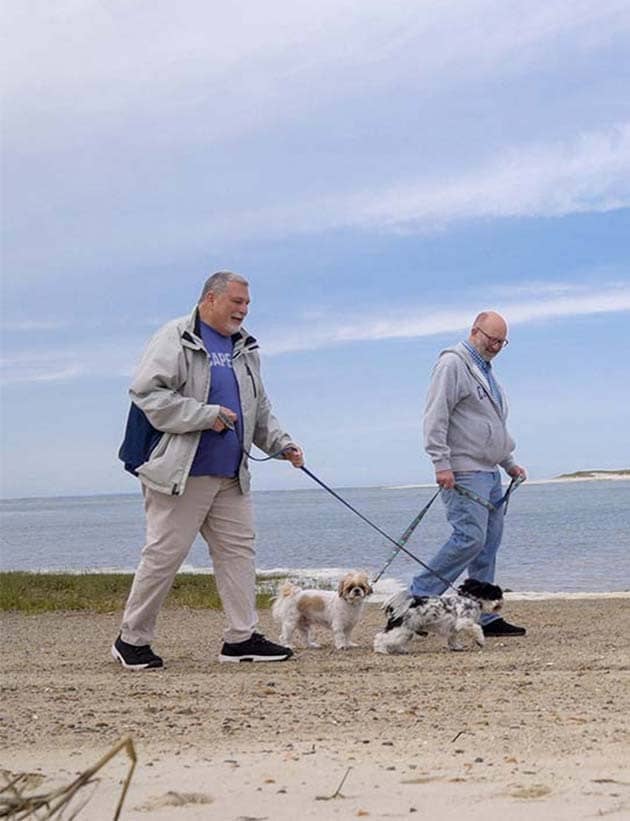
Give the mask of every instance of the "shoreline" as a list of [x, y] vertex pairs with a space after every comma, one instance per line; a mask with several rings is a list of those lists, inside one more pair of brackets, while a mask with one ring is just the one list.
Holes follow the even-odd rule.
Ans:
[[[307, 819], [435, 817], [441, 821], [480, 820], [498, 812], [515, 821], [572, 821], [606, 815], [620, 818], [630, 810], [630, 782], [623, 764], [630, 755], [629, 639], [620, 627], [629, 612], [626, 599], [600, 595], [583, 599], [507, 600], [504, 617], [529, 628], [526, 638], [488, 639], [485, 648], [448, 653], [436, 637], [415, 640], [408, 656], [379, 656], [370, 649], [375, 632], [383, 627], [383, 614], [376, 605], [368, 607], [352, 638], [360, 645], [350, 651], [334, 651], [327, 631], [320, 631], [321, 650], [296, 650], [296, 658], [281, 664], [219, 664], [216, 660], [224, 624], [221, 612], [180, 608], [163, 610], [154, 647], [166, 660], [165, 669], [140, 673], [121, 670], [109, 657], [109, 646], [117, 631], [119, 614], [59, 613], [28, 615], [10, 612], [0, 615], [7, 640], [3, 660], [2, 766], [14, 774], [27, 771], [45, 779], [41, 785], [66, 784], [125, 737], [133, 738], [139, 759], [122, 815], [126, 819], [236, 821], [245, 817], [283, 821]], [[81, 818], [111, 818], [129, 762], [119, 754], [106, 766]], [[262, 611], [260, 629], [272, 638], [278, 634], [268, 611]]]
[[[279, 567], [256, 571], [257, 579], [257, 593], [271, 595], [275, 594], [275, 584], [288, 578], [304, 586], [313, 586], [323, 589], [335, 589], [338, 579], [352, 568], [337, 567], [299, 568]], [[524, 600], [571, 600], [603, 598], [630, 598], [630, 589], [599, 591], [577, 590], [579, 591], [523, 590], [504, 589], [505, 600], [519, 601]], [[0, 580], [3, 574], [24, 574], [34, 579], [67, 576], [74, 580], [80, 577], [109, 576], [125, 576], [130, 585], [136, 569], [110, 568], [83, 568], [60, 570], [49, 569], [27, 570], [0, 570]], [[368, 603], [379, 604], [404, 588], [403, 582], [393, 576], [385, 576], [374, 584], [374, 593], [368, 598]], [[188, 577], [195, 578], [215, 578], [211, 567], [195, 567], [184, 564], [177, 575], [180, 579]]]
[[[95, 498], [110, 498], [129, 497], [142, 500], [142, 495], [140, 491], [108, 491], [89, 493], [70, 493], [59, 495], [29, 496], [6, 496], [0, 497], [0, 503], [8, 504], [19, 502], [50, 502], [54, 500], [83, 500]], [[526, 485], [554, 483], [567, 483], [589, 481], [630, 481], [630, 474], [614, 473], [608, 474], [594, 470], [591, 476], [574, 476], [543, 478], [527, 478]], [[335, 490], [366, 490], [370, 489], [389, 490], [400, 490], [424, 488], [436, 488], [435, 480], [425, 482], [394, 485], [385, 484], [365, 485], [332, 485]], [[308, 492], [314, 488], [303, 488], [288, 487], [280, 488], [253, 490], [253, 494], [284, 493], [299, 493]], [[507, 486], [507, 476], [504, 482]]]
[[[522, 487], [534, 485], [549, 484], [555, 484], [585, 482], [614, 481], [630, 481], [630, 474], [607, 474], [593, 471], [593, 475], [587, 476], [571, 476], [533, 479], [528, 478]], [[400, 490], [424, 488], [435, 488], [436, 484], [434, 481], [425, 483], [381, 486], [385, 490]], [[508, 485], [507, 477], [504, 477], [503, 485]]]

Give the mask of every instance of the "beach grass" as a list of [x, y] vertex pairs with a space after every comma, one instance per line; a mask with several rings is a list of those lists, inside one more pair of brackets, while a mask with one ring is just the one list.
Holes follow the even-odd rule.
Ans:
[[[132, 574], [87, 573], [83, 574], [14, 572], [0, 572], [0, 611], [17, 611], [30, 614], [57, 611], [88, 611], [102, 613], [122, 611], [133, 580]], [[166, 602], [166, 607], [184, 607], [200, 609], [220, 609], [221, 605], [213, 574], [189, 574], [183, 573], [177, 575]], [[257, 593], [257, 607], [262, 609], [269, 608], [275, 581], [266, 577], [259, 582], [263, 589]]]

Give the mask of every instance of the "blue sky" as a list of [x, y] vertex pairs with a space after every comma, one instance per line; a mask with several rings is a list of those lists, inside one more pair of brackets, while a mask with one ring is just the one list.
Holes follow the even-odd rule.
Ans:
[[[511, 344], [496, 361], [496, 372], [508, 391], [518, 459], [535, 479], [582, 468], [630, 468], [630, 7], [627, 2], [473, 0], [254, 2], [15, 0], [4, 5], [2, 389], [3, 496], [24, 496], [136, 491], [116, 459], [127, 407], [127, 385], [147, 338], [162, 322], [191, 310], [206, 275], [227, 267], [250, 278], [252, 303], [247, 326], [261, 341], [265, 379], [278, 416], [305, 449], [308, 467], [332, 485], [406, 484], [431, 481], [433, 472], [420, 444], [421, 415], [431, 369], [439, 349], [462, 338], [479, 309], [498, 309], [509, 319]], [[307, 476], [285, 465], [255, 466], [256, 489], [310, 487]]]

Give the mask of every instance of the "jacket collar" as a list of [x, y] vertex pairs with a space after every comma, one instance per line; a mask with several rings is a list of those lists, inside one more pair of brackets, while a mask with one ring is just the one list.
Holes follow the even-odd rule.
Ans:
[[[182, 346], [195, 350], [206, 350], [201, 337], [199, 312], [197, 305], [186, 319], [181, 334]], [[233, 358], [237, 357], [244, 351], [251, 351], [259, 348], [257, 340], [242, 327], [239, 331], [232, 335], [232, 340], [234, 344], [234, 349]]]

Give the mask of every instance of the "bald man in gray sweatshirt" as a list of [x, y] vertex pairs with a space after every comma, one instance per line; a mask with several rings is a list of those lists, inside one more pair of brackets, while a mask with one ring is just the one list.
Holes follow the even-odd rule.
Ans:
[[[409, 590], [413, 596], [441, 595], [446, 589], [445, 579], [452, 583], [466, 570], [470, 578], [493, 583], [495, 578], [496, 556], [502, 539], [504, 508], [500, 505], [492, 512], [474, 499], [454, 491], [455, 483], [496, 505], [502, 497], [500, 466], [510, 477], [526, 477], [526, 470], [517, 464], [513, 456], [515, 444], [506, 427], [508, 408], [507, 397], [492, 372], [491, 362], [507, 344], [507, 323], [503, 317], [492, 311], [484, 311], [475, 318], [467, 340], [441, 352], [433, 372], [424, 415], [424, 438], [425, 448], [434, 465], [436, 481], [443, 490], [442, 497], [453, 533], [429, 564], [436, 574], [424, 571], [414, 577]], [[496, 614], [485, 614], [482, 618], [482, 628], [486, 636], [513, 636], [526, 634], [525, 628], [510, 624]]]

